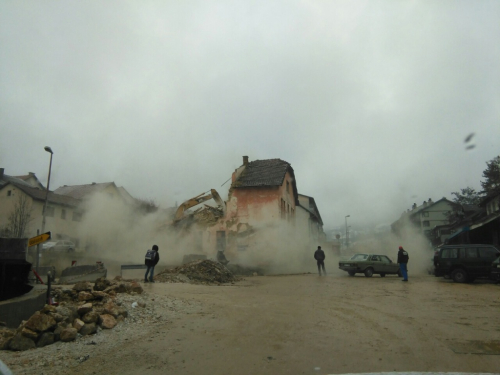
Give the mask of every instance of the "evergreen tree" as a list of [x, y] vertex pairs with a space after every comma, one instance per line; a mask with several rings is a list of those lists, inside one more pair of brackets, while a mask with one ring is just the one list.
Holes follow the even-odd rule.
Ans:
[[483, 171], [483, 175], [484, 181], [481, 181], [481, 185], [483, 189], [483, 193], [487, 195], [494, 194], [500, 194], [500, 156], [498, 156], [487, 162], [487, 168]]
[[482, 199], [482, 195], [478, 192], [476, 192], [474, 188], [467, 187], [463, 189], [460, 189], [460, 192], [452, 192], [451, 194], [455, 196], [452, 201], [461, 205], [478, 205], [481, 199]]

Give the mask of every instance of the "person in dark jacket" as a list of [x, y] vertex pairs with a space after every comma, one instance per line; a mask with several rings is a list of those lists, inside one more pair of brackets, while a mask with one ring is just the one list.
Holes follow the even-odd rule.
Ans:
[[318, 247], [314, 254], [314, 258], [317, 260], [317, 264], [319, 275], [320, 277], [321, 275], [321, 267], [323, 270], [324, 275], [326, 275], [325, 264], [324, 266], [325, 255], [324, 251], [321, 248], [321, 246], [318, 246]]
[[[153, 245], [152, 250], [148, 250], [146, 254], [145, 265], [147, 266], [147, 270], [145, 274], [145, 283], [150, 282], [154, 283], [154, 269], [160, 259], [158, 251], [158, 247], [157, 245]], [[150, 272], [149, 279], [148, 281], [148, 275]]]
[[397, 261], [399, 265], [403, 279], [402, 281], [408, 281], [408, 276], [407, 265], [409, 258], [408, 252], [405, 251], [402, 246], [399, 246], [398, 256]]

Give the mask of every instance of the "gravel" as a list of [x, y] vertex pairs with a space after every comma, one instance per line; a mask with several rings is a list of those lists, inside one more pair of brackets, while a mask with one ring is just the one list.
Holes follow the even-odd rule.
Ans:
[[78, 335], [76, 341], [65, 343], [60, 341], [55, 344], [22, 352], [0, 351], [0, 358], [11, 370], [14, 374], [19, 375], [29, 374], [50, 375], [66, 374], [81, 363], [91, 358], [97, 353], [101, 354], [139, 337], [145, 334], [144, 326], [160, 328], [168, 324], [178, 316], [195, 313], [201, 310], [201, 306], [191, 301], [156, 295], [145, 291], [141, 294], [131, 294], [121, 293], [117, 295], [115, 301], [128, 309], [128, 317], [111, 330], [103, 330], [99, 327], [96, 334], [85, 336]]

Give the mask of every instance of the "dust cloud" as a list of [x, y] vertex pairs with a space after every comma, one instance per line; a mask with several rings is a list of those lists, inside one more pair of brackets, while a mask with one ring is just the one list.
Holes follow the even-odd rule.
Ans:
[[[143, 264], [145, 251], [155, 244], [159, 246], [160, 259], [159, 268], [181, 265], [185, 254], [203, 254], [209, 259], [216, 260], [216, 252], [208, 238], [210, 230], [208, 226], [193, 222], [189, 225], [172, 226], [173, 211], [159, 209], [157, 212], [145, 214], [135, 207], [103, 194], [96, 194], [86, 202], [85, 214], [80, 227], [80, 239], [86, 246], [80, 264], [91, 264], [97, 261], [102, 261], [108, 269], [111, 277], [119, 273], [119, 266], [123, 264]], [[309, 228], [294, 227], [293, 222], [277, 220], [269, 213], [264, 213], [264, 219], [253, 223], [250, 234], [244, 238], [245, 246], [228, 246], [225, 254], [231, 266], [253, 269], [265, 274], [280, 274], [317, 272], [316, 265], [313, 254], [319, 244], [325, 252], [327, 272], [332, 273], [338, 271], [338, 256], [327, 243], [319, 243], [309, 235]], [[432, 263], [433, 254], [425, 237], [416, 230], [408, 227], [401, 239], [389, 233], [368, 238], [353, 243], [348, 252], [343, 249], [342, 257], [357, 253], [375, 253], [387, 255], [396, 263], [398, 247], [403, 246], [410, 256], [408, 268], [410, 273], [426, 274]]]
[[397, 262], [397, 254], [400, 245], [408, 252], [409, 256], [408, 269], [409, 273], [422, 274], [427, 274], [432, 267], [433, 251], [428, 239], [416, 228], [409, 225], [402, 229], [402, 236], [399, 237], [391, 233], [389, 233], [354, 243], [349, 255], [357, 253], [369, 253], [387, 255], [393, 262]]

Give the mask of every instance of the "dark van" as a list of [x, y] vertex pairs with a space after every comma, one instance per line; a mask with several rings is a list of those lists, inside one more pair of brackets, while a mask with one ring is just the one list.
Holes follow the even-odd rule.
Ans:
[[492, 263], [500, 254], [500, 250], [493, 245], [475, 244], [462, 244], [460, 245], [446, 245], [439, 248], [436, 252], [434, 259], [435, 270], [434, 273], [436, 277], [443, 276], [449, 276], [456, 282], [461, 283], [468, 282], [472, 282], [477, 278], [489, 278], [491, 273], [491, 267]]

